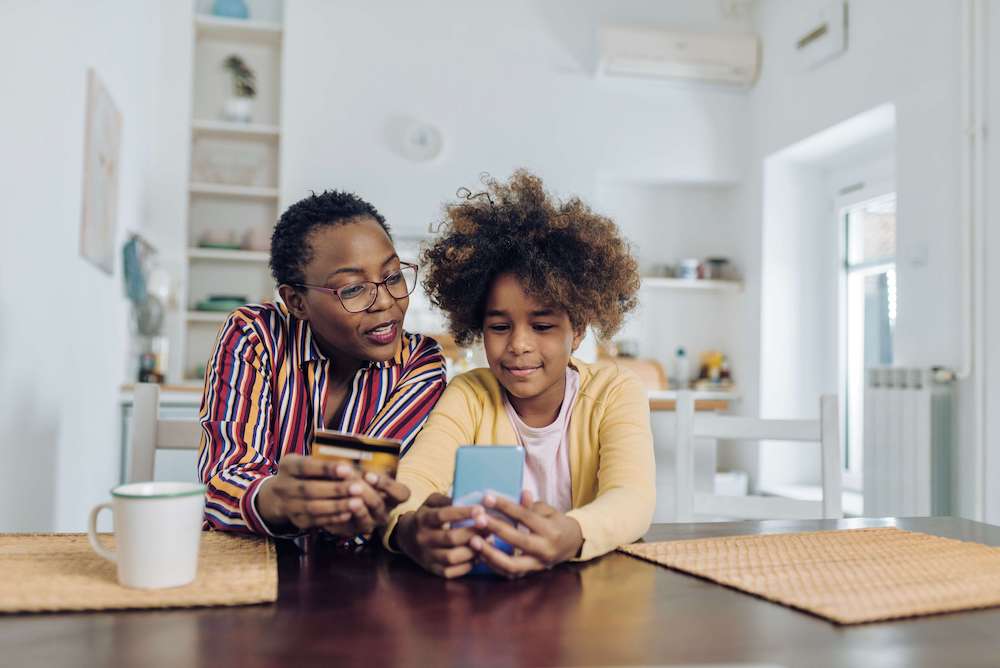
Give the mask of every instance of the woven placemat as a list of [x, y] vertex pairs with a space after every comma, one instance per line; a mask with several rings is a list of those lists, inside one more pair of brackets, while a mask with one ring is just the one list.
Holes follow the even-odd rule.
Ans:
[[[277, 597], [277, 564], [274, 544], [267, 539], [212, 532], [202, 534], [197, 579], [184, 587], [150, 590], [128, 589], [116, 583], [116, 565], [96, 555], [90, 547], [86, 534], [0, 534], [0, 612], [70, 611], [242, 605], [275, 601]], [[102, 535], [101, 540], [109, 549], [115, 545], [113, 535]]]
[[872, 528], [801, 533], [741, 536], [636, 544], [619, 548], [622, 552], [706, 579], [846, 625], [1000, 606], [1000, 548], [892, 528]]

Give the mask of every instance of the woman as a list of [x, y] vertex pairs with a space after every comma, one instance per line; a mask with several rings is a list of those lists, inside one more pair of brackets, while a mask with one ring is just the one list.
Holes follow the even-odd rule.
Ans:
[[300, 200], [282, 215], [273, 232], [270, 267], [283, 303], [245, 306], [233, 312], [223, 327], [208, 367], [201, 411], [203, 434], [198, 463], [201, 478], [208, 486], [205, 517], [212, 528], [272, 535], [292, 535], [315, 528], [346, 536], [367, 533], [386, 522], [388, 511], [410, 496], [407, 488], [389, 477], [367, 474], [362, 479], [352, 467], [309, 459], [313, 430], [323, 427], [402, 441], [404, 450], [410, 444], [445, 387], [444, 359], [435, 340], [403, 331], [403, 320], [416, 279], [416, 266], [399, 260], [384, 218], [368, 203], [352, 194], [330, 191]]

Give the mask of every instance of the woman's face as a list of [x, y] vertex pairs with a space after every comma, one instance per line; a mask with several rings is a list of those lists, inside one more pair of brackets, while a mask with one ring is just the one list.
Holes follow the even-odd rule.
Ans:
[[550, 399], [561, 402], [566, 371], [572, 353], [579, 345], [583, 335], [574, 332], [568, 315], [564, 309], [541, 303], [525, 292], [518, 278], [511, 274], [502, 274], [493, 281], [486, 300], [483, 328], [484, 347], [491, 371], [511, 396], [515, 407], [521, 402]]
[[[368, 361], [387, 361], [395, 355], [400, 342], [404, 316], [408, 305], [408, 297], [397, 300], [390, 295], [384, 286], [380, 286], [374, 303], [365, 311], [353, 313], [346, 310], [337, 295], [318, 290], [282, 290], [282, 297], [294, 315], [309, 322], [318, 343], [325, 354], [336, 362], [355, 366]], [[370, 217], [364, 217], [345, 223], [323, 227], [312, 232], [308, 240], [313, 255], [303, 271], [306, 284], [336, 289], [364, 281], [379, 282], [400, 268], [400, 261], [389, 237], [377, 221]]]

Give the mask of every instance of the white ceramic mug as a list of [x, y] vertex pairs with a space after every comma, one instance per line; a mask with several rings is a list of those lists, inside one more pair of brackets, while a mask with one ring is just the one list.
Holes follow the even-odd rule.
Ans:
[[[118, 582], [123, 586], [146, 589], [182, 586], [193, 581], [196, 575], [205, 499], [206, 485], [186, 482], [139, 482], [119, 486], [111, 490], [113, 502], [97, 504], [90, 512], [88, 534], [90, 544], [97, 554], [104, 558], [117, 563]], [[113, 511], [116, 551], [112, 552], [100, 544], [96, 529], [98, 515], [105, 507]]]

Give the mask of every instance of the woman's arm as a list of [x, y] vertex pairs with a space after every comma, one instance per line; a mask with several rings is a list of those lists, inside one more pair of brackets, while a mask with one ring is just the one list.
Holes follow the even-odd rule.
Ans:
[[261, 484], [277, 470], [276, 462], [280, 454], [274, 451], [270, 436], [270, 381], [265, 346], [250, 324], [238, 312], [231, 315], [222, 329], [214, 352], [208, 366], [200, 417], [203, 433], [198, 460], [200, 478], [208, 485], [205, 515], [207, 521], [214, 528], [223, 530], [272, 534], [256, 509], [255, 501]]
[[405, 361], [401, 376], [386, 403], [364, 431], [365, 435], [402, 441], [402, 454], [408, 450], [444, 391], [446, 383], [445, 362], [439, 345], [431, 338], [411, 334], [411, 347]]
[[205, 518], [216, 529], [272, 535], [293, 535], [307, 529], [322, 528], [332, 533], [348, 535], [367, 532], [386, 521], [386, 502], [373, 486], [359, 479], [351, 467], [338, 467], [290, 453], [283, 456], [270, 431], [275, 407], [271, 403], [270, 370], [267, 348], [251, 321], [237, 311], [224, 325], [209, 365], [201, 411], [203, 433], [198, 462], [199, 475], [207, 485]]

